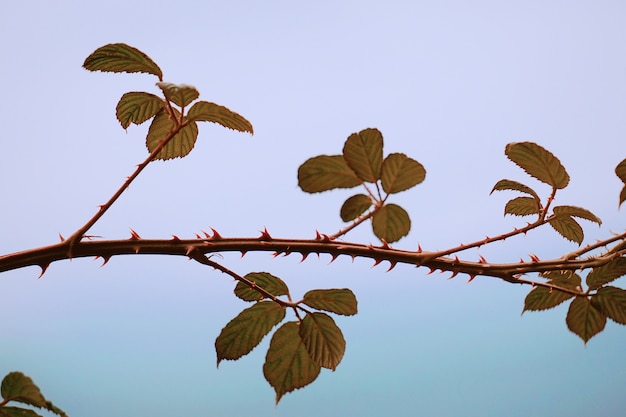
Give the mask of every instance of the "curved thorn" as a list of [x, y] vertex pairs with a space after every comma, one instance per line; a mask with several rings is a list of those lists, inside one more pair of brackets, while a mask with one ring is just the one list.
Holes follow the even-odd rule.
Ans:
[[222, 239], [222, 236], [213, 228], [211, 228], [213, 234], [210, 239], [214, 240], [218, 240]]
[[44, 274], [48, 268], [50, 264], [49, 263], [47, 264], [42, 264], [38, 266], [41, 268], [41, 272], [39, 276], [38, 277], [39, 280]]
[[140, 240], [141, 238], [136, 231], [135, 231], [131, 228], [130, 227], [131, 236], [129, 240]]
[[386, 272], [388, 272], [392, 270], [397, 264], [398, 263], [394, 261], [390, 261], [390, 267], [388, 268]]

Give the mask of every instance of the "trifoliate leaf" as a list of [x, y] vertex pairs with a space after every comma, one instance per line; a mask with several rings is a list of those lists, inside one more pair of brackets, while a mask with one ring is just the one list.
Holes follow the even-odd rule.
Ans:
[[300, 325], [296, 322], [289, 322], [282, 325], [274, 334], [271, 340], [263, 368], [264, 375], [269, 384], [273, 387], [276, 393], [276, 403], [278, 403], [284, 394], [288, 393], [296, 389], [304, 387], [314, 381], [320, 373], [321, 367], [314, 361], [310, 357], [299, 334]]
[[609, 286], [600, 288], [594, 296], [591, 297], [591, 304], [608, 317], [619, 324], [626, 325], [626, 290], [616, 287]]
[[384, 191], [388, 194], [397, 193], [408, 189], [424, 181], [426, 175], [426, 171], [423, 165], [401, 153], [393, 153], [385, 157], [382, 168], [382, 186]]
[[139, 125], [153, 117], [163, 108], [164, 103], [162, 99], [155, 95], [144, 92], [128, 92], [123, 95], [119, 101], [116, 108], [116, 117], [125, 130], [132, 123]]
[[491, 195], [495, 191], [499, 191], [508, 190], [517, 191], [528, 194], [534, 198], [540, 205], [540, 199], [536, 192], [531, 188], [523, 184], [512, 180], [504, 179], [497, 182], [494, 186], [490, 193]]
[[87, 57], [83, 65], [85, 69], [92, 71], [139, 73], [147, 73], [155, 75], [161, 80], [162, 76], [161, 70], [156, 63], [153, 62], [151, 58], [141, 51], [124, 43], [116, 43], [103, 46], [97, 49]]
[[[66, 417], [66, 413], [44, 398], [39, 389], [34, 383], [31, 378], [20, 372], [11, 372], [3, 378], [0, 388], [0, 393], [6, 402], [13, 401], [23, 403], [50, 411], [62, 417]], [[0, 414], [6, 409], [0, 408]], [[23, 415], [29, 416], [28, 413]], [[18, 416], [21, 414], [14, 414]]]
[[299, 333], [305, 347], [313, 361], [323, 367], [334, 371], [343, 358], [346, 344], [342, 332], [331, 317], [325, 313], [313, 312], [306, 315], [300, 325]]
[[369, 182], [375, 182], [380, 179], [383, 160], [383, 138], [381, 132], [376, 129], [369, 128], [353, 134], [349, 136], [344, 145], [343, 152], [343, 156], [348, 165], [362, 181]]
[[380, 239], [388, 243], [392, 243], [397, 241], [408, 234], [410, 230], [411, 224], [410, 218], [407, 212], [401, 207], [395, 204], [387, 204], [374, 214], [372, 218], [372, 225], [374, 234]]
[[322, 192], [336, 188], [352, 188], [362, 183], [340, 154], [331, 156], [325, 155], [321, 155], [307, 160], [298, 168], [298, 184], [303, 191], [310, 193]]
[[322, 290], [313, 290], [306, 292], [303, 298], [303, 303], [310, 307], [342, 315], [353, 315], [357, 314], [357, 300], [353, 292], [349, 289], [326, 289]]
[[506, 156], [531, 176], [555, 188], [560, 189], [565, 188], [569, 182], [569, 176], [561, 163], [552, 153], [540, 146], [532, 142], [520, 142], [518, 143], [511, 143], [506, 146], [505, 151]]
[[591, 212], [583, 208], [578, 207], [574, 206], [557, 206], [553, 208], [554, 214], [558, 216], [569, 216], [576, 217], [591, 221], [601, 225], [602, 223], [601, 219], [596, 216]]
[[167, 82], [157, 82], [156, 85], [163, 91], [165, 98], [174, 103], [180, 107], [185, 107], [193, 101], [199, 97], [199, 93], [197, 89], [193, 86], [185, 84], [180, 84], [180, 85]]
[[613, 260], [602, 266], [593, 268], [587, 276], [586, 281], [587, 284], [590, 289], [597, 289], [608, 283], [612, 282], [616, 279], [626, 275], [626, 257], [621, 257]]
[[[190, 122], [177, 133], [157, 155], [156, 159], [165, 160], [186, 156], [194, 147], [198, 134], [197, 124], [194, 122]], [[164, 109], [159, 111], [151, 123], [146, 139], [146, 146], [150, 153], [155, 149], [174, 127], [174, 123], [170, 118], [167, 112]], [[176, 117], [181, 116], [177, 109], [173, 109]]]
[[549, 220], [549, 224], [560, 234], [565, 238], [576, 243], [580, 245], [584, 238], [584, 233], [582, 227], [578, 223], [578, 222], [571, 217], [567, 215], [557, 215]]
[[570, 305], [566, 318], [566, 323], [570, 331], [577, 335], [586, 343], [595, 335], [604, 329], [606, 322], [606, 316], [592, 305], [591, 301], [586, 297], [576, 297]]
[[371, 207], [372, 203], [373, 203], [371, 197], [363, 194], [359, 194], [352, 196], [345, 201], [342, 206], [340, 212], [341, 219], [345, 222], [347, 222], [355, 219]]
[[[277, 297], [284, 295], [288, 295], [289, 290], [285, 282], [269, 273], [265, 272], [256, 272], [247, 274], [243, 277], [254, 283], [258, 287], [260, 287]], [[245, 301], [257, 301], [262, 299], [263, 297], [259, 292], [246, 286], [243, 282], [238, 282], [235, 288], [234, 292], [237, 297]]]
[[540, 210], [540, 206], [539, 201], [534, 198], [530, 197], [516, 197], [506, 203], [504, 211], [504, 215], [509, 214], [519, 216], [524, 216], [529, 215], [538, 214]]
[[219, 124], [224, 127], [242, 132], [247, 132], [253, 135], [253, 127], [251, 123], [241, 115], [232, 111], [226, 107], [205, 101], [200, 101], [195, 103], [189, 110], [187, 116], [189, 120], [210, 122]]
[[277, 303], [270, 301], [261, 301], [244, 310], [227, 324], [222, 330], [215, 342], [215, 346], [217, 355], [217, 366], [223, 359], [230, 360], [236, 360], [252, 351], [269, 332], [272, 328], [283, 320], [285, 316], [285, 309]]

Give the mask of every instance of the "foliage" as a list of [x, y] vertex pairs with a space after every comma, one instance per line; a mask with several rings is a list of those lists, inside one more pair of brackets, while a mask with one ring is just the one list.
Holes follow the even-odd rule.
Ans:
[[[305, 161], [297, 170], [298, 184], [305, 193], [318, 193], [338, 189], [361, 187], [359, 192], [348, 197], [339, 209], [341, 220], [349, 224], [334, 234], [317, 234], [314, 239], [275, 239], [265, 229], [258, 238], [227, 238], [213, 230], [196, 235], [195, 239], [144, 240], [133, 230], [128, 240], [90, 241], [86, 233], [107, 211], [151, 161], [185, 157], [192, 151], [198, 136], [198, 122], [211, 122], [236, 131], [253, 133], [253, 125], [242, 116], [221, 105], [199, 100], [200, 92], [194, 86], [165, 82], [159, 66], [142, 51], [122, 43], [100, 47], [83, 62], [89, 71], [144, 73], [156, 76], [159, 95], [147, 92], [126, 92], [116, 105], [116, 116], [123, 129], [150, 121], [146, 137], [147, 157], [96, 214], [71, 236], [57, 244], [0, 256], [0, 272], [32, 265], [40, 266], [43, 274], [52, 262], [75, 257], [101, 257], [105, 262], [112, 256], [126, 254], [155, 254], [185, 256], [236, 279], [234, 295], [250, 304], [225, 325], [215, 342], [218, 366], [224, 360], [237, 360], [251, 352], [273, 331], [263, 367], [264, 377], [275, 390], [277, 403], [285, 394], [314, 382], [323, 367], [335, 371], [345, 354], [346, 341], [331, 314], [348, 316], [357, 314], [357, 298], [350, 289], [311, 289], [295, 302], [286, 282], [268, 272], [253, 272], [242, 275], [213, 260], [211, 254], [229, 251], [269, 251], [276, 255], [298, 253], [304, 258], [313, 253], [328, 253], [334, 259], [340, 255], [373, 259], [375, 265], [387, 260], [391, 270], [398, 262], [457, 274], [468, 274], [470, 282], [477, 275], [495, 278], [511, 283], [532, 286], [524, 302], [523, 311], [543, 311], [569, 301], [565, 322], [568, 328], [586, 343], [604, 329], [607, 319], [626, 325], [626, 290], [609, 284], [626, 275], [626, 233], [617, 234], [584, 247], [584, 231], [579, 221], [584, 220], [601, 225], [601, 219], [585, 208], [571, 205], [551, 206], [557, 193], [568, 186], [571, 178], [558, 158], [538, 144], [530, 142], [510, 143], [505, 148], [505, 156], [531, 177], [549, 187], [550, 192], [544, 200], [532, 186], [508, 179], [499, 180], [490, 191], [512, 191], [521, 194], [505, 203], [504, 215], [535, 218], [525, 226], [496, 236], [439, 251], [393, 249], [389, 244], [400, 240], [410, 232], [410, 216], [406, 209], [388, 201], [392, 195], [411, 189], [425, 180], [426, 170], [421, 163], [402, 153], [383, 154], [383, 134], [376, 128], [367, 128], [348, 136], [340, 154], [316, 156]], [[481, 256], [478, 262], [460, 259], [459, 253], [527, 233], [548, 223], [563, 238], [578, 245], [578, 249], [552, 260], [541, 260], [533, 254], [528, 262], [490, 263]], [[35, 411], [6, 405], [12, 401], [46, 409], [64, 417], [64, 412], [45, 399], [30, 378], [13, 371], [3, 379], [0, 416], [36, 416]], [[337, 240], [368, 219], [381, 246]], [[619, 195], [619, 206], [626, 200], [626, 158], [614, 170], [624, 186]], [[537, 279], [527, 278], [536, 273]]]

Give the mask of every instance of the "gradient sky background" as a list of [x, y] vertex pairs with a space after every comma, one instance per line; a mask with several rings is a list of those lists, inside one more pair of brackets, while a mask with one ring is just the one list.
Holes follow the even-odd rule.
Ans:
[[[412, 232], [395, 247], [441, 249], [524, 226], [526, 220], [501, 216], [511, 193], [488, 194], [497, 180], [509, 177], [530, 184], [544, 197], [549, 191], [505, 159], [503, 149], [509, 141], [536, 141], [559, 157], [571, 175], [571, 185], [557, 196], [557, 203], [583, 206], [604, 219], [603, 227], [584, 223], [587, 243], [624, 229], [625, 210], [616, 210], [621, 185], [612, 170], [626, 155], [626, 4], [622, 1], [322, 1], [309, 3], [288, 1], [5, 1], [0, 4], [2, 119], [0, 252], [5, 253], [57, 242], [59, 233], [68, 236], [87, 220], [144, 158], [146, 125], [123, 131], [115, 118], [115, 104], [125, 91], [158, 92], [151, 75], [89, 73], [80, 66], [96, 47], [122, 41], [145, 51], [162, 67], [166, 81], [196, 85], [203, 99], [225, 105], [249, 119], [256, 129], [253, 137], [203, 123], [195, 149], [188, 158], [151, 165], [91, 233], [109, 238], [128, 237], [130, 226], [144, 238], [189, 237], [212, 226], [225, 236], [255, 236], [265, 227], [276, 237], [313, 237], [316, 229], [331, 234], [343, 225], [337, 211], [352, 190], [310, 195], [297, 188], [296, 168], [310, 156], [339, 153], [347, 136], [366, 127], [379, 127], [385, 138], [385, 153], [403, 152], [423, 163], [428, 172], [425, 183], [394, 198], [412, 215]], [[241, 274], [267, 270], [287, 281], [296, 297], [313, 288], [352, 287], [359, 300], [359, 315], [337, 318], [347, 340], [347, 354], [335, 373], [324, 370], [313, 385], [286, 396], [278, 406], [261, 372], [269, 337], [249, 357], [215, 366], [214, 340], [223, 326], [247, 305], [232, 296], [233, 281], [196, 263], [177, 258], [114, 257], [104, 268], [90, 258], [54, 263], [40, 281], [36, 267], [4, 273], [0, 282], [0, 374], [19, 369], [34, 379], [46, 396], [74, 417], [125, 416], [622, 416], [626, 407], [626, 330], [612, 322], [586, 346], [565, 327], [566, 305], [547, 312], [520, 315], [527, 289], [486, 278], [454, 278], [404, 266], [371, 268], [371, 262], [311, 257], [301, 265], [297, 256], [274, 260], [267, 254], [249, 254], [243, 259], [225, 254], [223, 263]], [[576, 248], [549, 229], [465, 255], [469, 260], [516, 261], [530, 253], [549, 259]], [[346, 240], [377, 243], [368, 225], [349, 234]]]

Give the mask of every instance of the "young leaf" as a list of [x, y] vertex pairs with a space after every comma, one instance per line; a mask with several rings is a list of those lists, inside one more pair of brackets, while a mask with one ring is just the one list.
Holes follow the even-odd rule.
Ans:
[[538, 311], [550, 309], [555, 307], [574, 296], [565, 292], [542, 287], [536, 287], [528, 293], [525, 299], [523, 311]]
[[85, 69], [92, 71], [139, 73], [147, 73], [155, 75], [161, 80], [162, 76], [161, 69], [143, 52], [135, 48], [123, 43], [107, 44], [99, 48], [87, 57], [83, 65]]
[[[257, 286], [262, 288], [274, 295], [276, 297], [289, 294], [289, 290], [285, 282], [269, 273], [265, 272], [255, 272], [246, 274], [244, 278], [252, 282]], [[238, 282], [235, 288], [234, 292], [237, 297], [245, 301], [257, 301], [262, 299], [263, 297], [259, 292], [250, 288], [242, 282]]]
[[558, 216], [569, 216], [581, 218], [596, 223], [600, 226], [602, 223], [601, 219], [596, 216], [592, 213], [586, 209], [574, 206], [557, 206], [553, 208], [554, 214]]
[[[194, 147], [198, 134], [197, 123], [191, 122], [180, 130], [157, 155], [156, 159], [163, 160], [186, 156]], [[146, 139], [146, 147], [151, 153], [174, 127], [174, 123], [169, 117], [168, 113], [164, 110], [160, 110], [151, 123]], [[176, 117], [181, 116], [177, 109], [173, 109]]]
[[540, 199], [536, 192], [531, 188], [523, 184], [512, 180], [504, 179], [497, 182], [494, 186], [490, 193], [490, 195], [495, 191], [499, 191], [508, 190], [517, 191], [531, 195], [540, 205]]
[[347, 199], [342, 206], [340, 212], [341, 219], [345, 222], [347, 222], [355, 219], [371, 207], [372, 203], [372, 199], [368, 196], [364, 194], [357, 194]]
[[596, 309], [587, 297], [576, 297], [570, 305], [566, 318], [566, 323], [570, 331], [571, 331], [580, 337], [586, 343], [595, 335], [603, 330], [606, 323], [606, 316]]
[[303, 303], [310, 307], [342, 315], [353, 315], [357, 314], [357, 300], [353, 292], [349, 289], [327, 289], [323, 290], [313, 290], [306, 292], [303, 298]]
[[269, 332], [272, 328], [283, 320], [285, 316], [285, 309], [278, 304], [272, 301], [261, 301], [244, 310], [224, 327], [215, 342], [215, 346], [217, 354], [217, 366], [223, 359], [232, 360], [236, 360], [252, 351]]
[[524, 216], [529, 215], [538, 214], [540, 210], [540, 206], [539, 201], [533, 198], [529, 197], [517, 197], [507, 202], [505, 206], [504, 213], [519, 216]]
[[382, 168], [382, 187], [387, 194], [397, 193], [408, 189], [424, 181], [426, 174], [425, 168], [418, 162], [401, 153], [392, 153], [385, 158]]
[[550, 220], [549, 219], [549, 224], [560, 234], [565, 238], [576, 243], [580, 245], [584, 238], [584, 233], [582, 227], [578, 223], [578, 222], [571, 217], [567, 215], [557, 215]]
[[609, 286], [600, 288], [594, 296], [591, 297], [591, 304], [604, 314], [619, 324], [626, 325], [626, 290], [616, 287]]
[[569, 176], [560, 161], [550, 152], [537, 144], [530, 142], [521, 142], [517, 143], [511, 143], [506, 146], [505, 151], [506, 156], [531, 176], [557, 189], [565, 188], [569, 182]]
[[288, 393], [296, 389], [304, 387], [314, 381], [320, 373], [321, 367], [315, 362], [310, 357], [299, 334], [299, 324], [296, 322], [287, 322], [279, 328], [272, 337], [263, 368], [264, 375], [269, 384], [273, 387], [276, 393], [276, 403], [278, 403], [284, 394]]
[[[44, 398], [39, 389], [34, 383], [31, 378], [20, 372], [11, 372], [4, 377], [1, 384], [0, 391], [2, 396], [6, 402], [12, 401], [19, 402], [40, 408], [48, 410], [63, 417], [67, 415], [60, 409]], [[6, 409], [0, 408], [0, 414]]]
[[322, 367], [330, 369], [334, 371], [343, 358], [346, 344], [341, 331], [330, 316], [324, 313], [313, 312], [306, 315], [300, 325], [299, 333], [306, 349], [313, 360]]
[[351, 188], [361, 184], [361, 181], [352, 170], [341, 155], [335, 155], [331, 156], [325, 155], [321, 155], [307, 160], [298, 168], [298, 184], [303, 191], [310, 193], [322, 192], [336, 188]]
[[116, 116], [122, 127], [125, 129], [132, 123], [139, 125], [140, 124], [155, 116], [163, 107], [164, 103], [162, 99], [155, 95], [144, 92], [128, 92], [123, 95], [119, 101], [116, 108]]
[[586, 282], [589, 288], [593, 290], [597, 289], [610, 282], [611, 282], [620, 277], [626, 275], [626, 257], [620, 257], [609, 262], [605, 265], [593, 268], [591, 272], [587, 275]]
[[185, 107], [193, 101], [199, 97], [199, 93], [197, 89], [193, 86], [185, 84], [181, 84], [179, 85], [167, 82], [157, 82], [156, 85], [163, 91], [165, 98], [174, 103], [180, 107]]
[[392, 243], [400, 239], [409, 233], [411, 225], [410, 219], [408, 213], [401, 207], [395, 204], [389, 204], [384, 206], [378, 211], [374, 215], [372, 219], [372, 225], [374, 234], [380, 239], [388, 243]]
[[362, 181], [369, 182], [375, 182], [380, 178], [383, 161], [383, 138], [381, 132], [376, 129], [369, 128], [353, 134], [349, 136], [344, 145], [343, 152], [343, 156], [348, 165]]
[[247, 132], [253, 135], [253, 127], [251, 123], [242, 116], [232, 111], [226, 107], [204, 101], [200, 101], [195, 103], [188, 111], [187, 118], [194, 121], [205, 121], [219, 124], [224, 127], [242, 132]]

